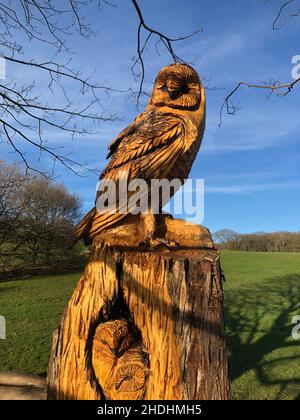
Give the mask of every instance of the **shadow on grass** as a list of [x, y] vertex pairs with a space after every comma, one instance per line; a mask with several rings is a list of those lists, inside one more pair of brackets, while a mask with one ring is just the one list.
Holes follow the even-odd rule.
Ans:
[[[300, 274], [293, 274], [269, 279], [260, 285], [256, 285], [253, 291], [251, 287], [234, 290], [229, 290], [226, 294], [226, 324], [231, 354], [231, 380], [237, 379], [247, 372], [254, 371], [257, 379], [261, 385], [276, 386], [276, 399], [280, 399], [289, 394], [286, 389], [291, 386], [300, 387], [300, 340], [293, 340], [291, 336], [293, 326], [292, 319], [295, 314], [300, 314]], [[300, 399], [300, 393], [292, 396], [296, 399]]]
[[[70, 269], [62, 270], [50, 270], [45, 273], [41, 272], [30, 275], [22, 276], [24, 277], [18, 276], [14, 277], [12, 276], [5, 278], [0, 279], [0, 293], [2, 292], [1, 291], [5, 290], [5, 286], [1, 286], [4, 284], [9, 284], [17, 282], [20, 282], [22, 285], [25, 282], [33, 280], [39, 280], [44, 281], [44, 280], [48, 281], [50, 276], [51, 277], [58, 277], [67, 275], [71, 275], [73, 274], [78, 275], [78, 273], [83, 273], [85, 267], [71, 267]], [[8, 286], [7, 285], [7, 290], [10, 290], [14, 287]]]
[[15, 289], [16, 289], [16, 286], [14, 285], [2, 286], [1, 281], [0, 284], [0, 295], [4, 295], [8, 292], [10, 292]]
[[0, 284], [18, 280], [26, 280], [31, 279], [37, 277], [42, 277], [54, 275], [58, 275], [71, 274], [75, 272], [83, 271], [87, 263], [88, 259], [85, 257], [79, 261], [77, 260], [73, 262], [72, 261], [67, 264], [59, 262], [57, 264], [49, 266], [36, 266], [31, 267], [21, 266], [8, 268], [5, 270], [2, 268], [0, 268]]

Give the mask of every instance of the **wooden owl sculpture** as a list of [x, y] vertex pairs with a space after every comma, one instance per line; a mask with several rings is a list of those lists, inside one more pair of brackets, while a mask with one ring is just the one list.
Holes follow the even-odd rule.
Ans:
[[[183, 182], [188, 176], [200, 146], [205, 128], [205, 119], [206, 105], [204, 88], [196, 71], [189, 65], [176, 63], [163, 68], [159, 73], [156, 79], [151, 97], [145, 111], [136, 117], [132, 124], [122, 131], [110, 145], [108, 156], [110, 160], [100, 177], [100, 182], [108, 179], [114, 181], [118, 185], [122, 176], [126, 172], [129, 182], [139, 178], [145, 180], [149, 186], [145, 192], [148, 196], [152, 195], [150, 183], [152, 179], [179, 179]], [[84, 239], [86, 243], [91, 243], [94, 237], [104, 231], [117, 225], [136, 209], [133, 201], [125, 212], [98, 212], [95, 206], [85, 217], [75, 229], [73, 244], [80, 239]], [[149, 209], [141, 218], [144, 224], [144, 229], [151, 244], [155, 244], [159, 239], [156, 234], [157, 230], [157, 216]], [[128, 193], [128, 203], [132, 202]], [[161, 207], [166, 203], [161, 203]]]

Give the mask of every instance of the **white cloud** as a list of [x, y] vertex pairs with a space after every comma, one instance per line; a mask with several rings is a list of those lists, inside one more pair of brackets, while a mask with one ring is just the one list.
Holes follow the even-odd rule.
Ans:
[[226, 122], [220, 128], [216, 126], [216, 117], [211, 116], [207, 122], [207, 127], [202, 148], [202, 153], [228, 153], [255, 150], [262, 150], [282, 143], [286, 144], [293, 141], [299, 137], [300, 127], [300, 122], [298, 116], [297, 111], [289, 108], [284, 110], [288, 114], [288, 118], [284, 118], [284, 113], [278, 109], [275, 111], [271, 106], [269, 109], [267, 104], [265, 109], [263, 110], [256, 106], [256, 112], [249, 110], [246, 113], [237, 115], [234, 117], [228, 116]]
[[294, 181], [293, 182], [277, 183], [260, 184], [244, 185], [220, 186], [211, 187], [206, 185], [205, 189], [205, 193], [212, 194], [237, 194], [248, 195], [257, 192], [281, 190], [300, 190], [300, 182]]

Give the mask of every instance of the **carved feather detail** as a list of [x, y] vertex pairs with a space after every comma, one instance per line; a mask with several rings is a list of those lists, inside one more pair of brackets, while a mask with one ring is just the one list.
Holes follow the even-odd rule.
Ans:
[[[150, 179], [177, 178], [185, 180], [188, 176], [194, 160], [201, 144], [205, 125], [205, 93], [198, 75], [189, 65], [175, 64], [162, 69], [156, 80], [151, 98], [145, 112], [141, 113], [126, 129], [122, 131], [110, 145], [108, 155], [110, 161], [100, 176], [100, 181], [109, 179], [114, 181], [118, 190], [120, 179], [126, 173], [129, 182], [136, 179], [144, 179], [149, 183]], [[74, 235], [74, 242], [82, 238], [88, 242], [103, 231], [116, 225], [136, 209], [133, 202], [126, 213], [114, 212], [98, 212], [93, 208], [76, 228]], [[128, 193], [128, 204], [130, 200], [133, 193]], [[151, 188], [145, 194], [151, 195]], [[101, 193], [97, 192], [96, 201]], [[121, 204], [117, 200], [116, 207]]]

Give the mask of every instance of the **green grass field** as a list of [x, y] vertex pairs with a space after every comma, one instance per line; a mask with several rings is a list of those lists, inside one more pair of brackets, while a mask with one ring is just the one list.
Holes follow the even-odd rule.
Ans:
[[[225, 288], [225, 301], [226, 323], [230, 352], [230, 367], [234, 399], [300, 399], [300, 341], [293, 340], [291, 336], [293, 315], [300, 314], [300, 254], [293, 254], [222, 252], [222, 266], [226, 277]], [[52, 332], [75, 286], [80, 274], [74, 273], [0, 283], [0, 314], [7, 319], [7, 340], [0, 340], [0, 370], [16, 370], [45, 375], [50, 349]]]

